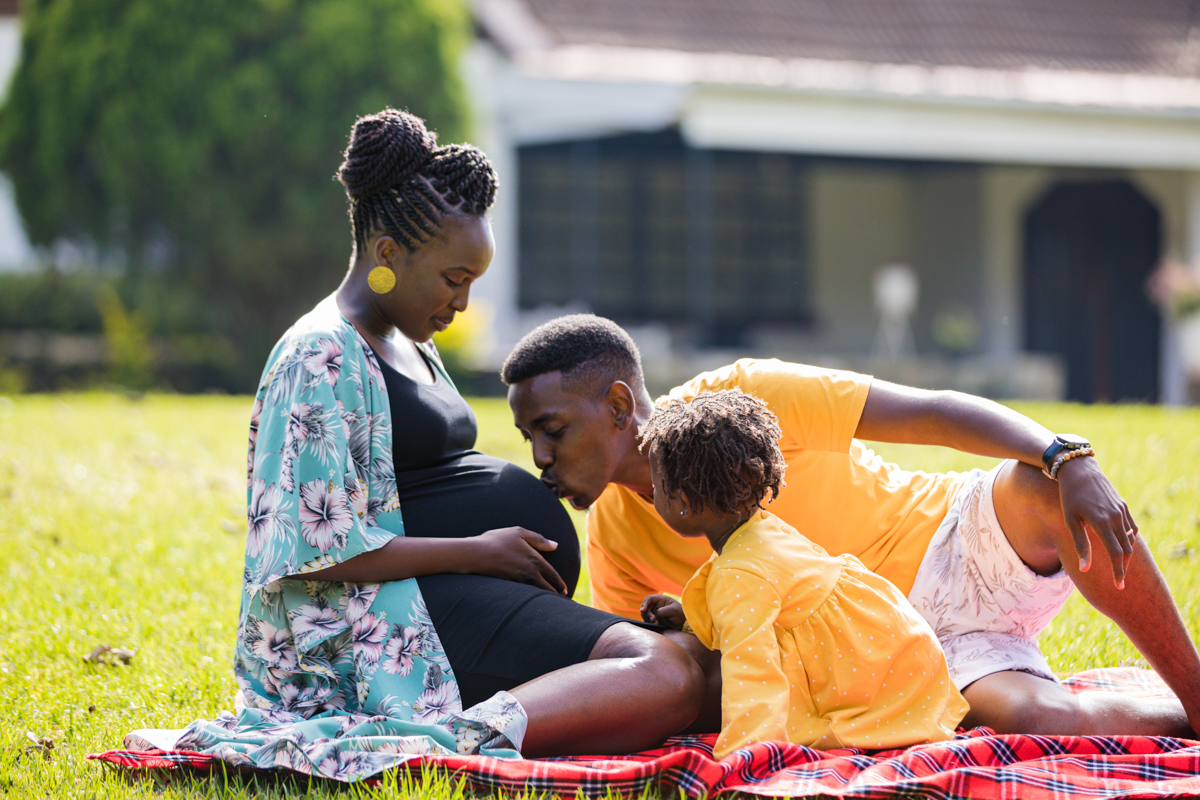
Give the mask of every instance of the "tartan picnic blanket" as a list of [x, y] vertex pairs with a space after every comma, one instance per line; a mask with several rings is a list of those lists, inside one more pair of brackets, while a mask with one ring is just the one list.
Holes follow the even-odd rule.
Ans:
[[[718, 762], [711, 757], [716, 734], [674, 737], [659, 748], [625, 756], [586, 756], [517, 760], [457, 755], [415, 756], [399, 768], [418, 776], [431, 767], [450, 774], [481, 791], [535, 791], [566, 795], [602, 796], [610, 790], [624, 794], [639, 793], [650, 787], [694, 797], [730, 792], [764, 796], [819, 796], [865, 798], [915, 797], [944, 799], [971, 798], [1023, 798], [1029, 800], [1098, 798], [1200, 797], [1200, 741], [1167, 737], [995, 735], [987, 728], [961, 732], [954, 740], [890, 751], [818, 750], [782, 742], [764, 742], [739, 750]], [[1107, 690], [1142, 697], [1172, 697], [1155, 673], [1133, 668], [1107, 668], [1082, 672], [1063, 680], [1072, 691]], [[88, 757], [133, 770], [191, 768], [202, 770], [223, 769], [229, 766], [209, 755], [185, 751], [147, 751], [115, 750]]]

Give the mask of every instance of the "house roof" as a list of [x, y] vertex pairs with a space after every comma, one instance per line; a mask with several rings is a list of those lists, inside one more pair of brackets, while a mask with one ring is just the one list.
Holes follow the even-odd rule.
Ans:
[[785, 0], [505, 0], [510, 9], [523, 4], [530, 20], [540, 27], [539, 36], [547, 46], [596, 45], [704, 53], [731, 53], [771, 57], [935, 66], [950, 65], [999, 70], [1032, 68], [1187, 77], [1200, 76], [1200, 9], [1184, 0]]

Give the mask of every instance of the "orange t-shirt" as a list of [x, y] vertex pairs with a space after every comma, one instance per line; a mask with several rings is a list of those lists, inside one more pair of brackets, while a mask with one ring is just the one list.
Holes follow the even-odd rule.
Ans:
[[[850, 554], [908, 594], [930, 541], [963, 481], [962, 473], [933, 474], [906, 471], [876, 455], [854, 437], [872, 378], [860, 374], [772, 360], [743, 359], [732, 365], [700, 375], [669, 394], [687, 400], [701, 392], [738, 388], [763, 400], [778, 417], [782, 433], [780, 446], [787, 464], [786, 485], [767, 509], [833, 555]], [[588, 514], [588, 560], [593, 606], [631, 618], [640, 619], [640, 604], [645, 595], [660, 592], [679, 595], [684, 584], [713, 553], [705, 539], [684, 539], [667, 527], [648, 500], [622, 486], [610, 484]]]

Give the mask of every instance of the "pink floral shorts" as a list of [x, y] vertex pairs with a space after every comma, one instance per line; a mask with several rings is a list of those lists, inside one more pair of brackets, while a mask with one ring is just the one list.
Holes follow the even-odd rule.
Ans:
[[1001, 671], [1018, 670], [1057, 681], [1035, 639], [1063, 606], [1075, 586], [1063, 570], [1049, 576], [1039, 576], [1023, 563], [1010, 544], [997, 519], [993, 499], [993, 483], [1003, 463], [989, 471], [976, 469], [969, 473], [952, 506], [930, 542], [908, 598], [934, 630], [944, 650], [951, 677], [960, 690], [984, 676]]

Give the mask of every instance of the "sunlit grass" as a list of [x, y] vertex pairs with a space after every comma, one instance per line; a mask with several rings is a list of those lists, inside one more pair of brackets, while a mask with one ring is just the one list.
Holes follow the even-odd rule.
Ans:
[[[130, 798], [418, 796], [450, 800], [459, 789], [447, 779], [351, 790], [320, 782], [226, 778], [131, 779], [83, 759], [86, 753], [119, 747], [124, 733], [139, 727], [180, 727], [230, 706], [234, 687], [230, 668], [244, 541], [246, 398], [151, 396], [138, 400], [112, 394], [0, 397], [0, 573], [8, 576], [0, 612], [0, 702], [6, 723], [0, 727], [0, 795], [21, 796]], [[1195, 636], [1200, 634], [1195, 552], [1200, 548], [1200, 410], [1023, 404], [1020, 408], [1057, 430], [1078, 432], [1092, 438], [1104, 466], [1131, 505]], [[1076, 596], [1041, 640], [1055, 668], [1064, 672], [1096, 666], [1143, 663], [1117, 630]], [[474, 400], [480, 423], [479, 448], [531, 468], [528, 454], [502, 400]], [[978, 459], [947, 451], [881, 445], [878, 450], [908, 467], [938, 470], [987, 466]], [[101, 643], [138, 650], [128, 667], [89, 664], [81, 658]], [[27, 732], [54, 742], [48, 758], [27, 748]]]

